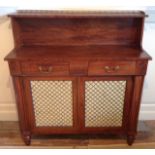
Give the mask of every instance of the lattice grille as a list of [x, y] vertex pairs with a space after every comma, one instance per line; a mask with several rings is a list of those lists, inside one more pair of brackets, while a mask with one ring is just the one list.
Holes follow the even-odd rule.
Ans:
[[86, 81], [85, 84], [85, 126], [88, 127], [117, 127], [122, 126], [123, 109], [124, 105], [124, 101], [126, 85], [126, 81]]
[[70, 81], [31, 81], [31, 87], [33, 103], [35, 115], [35, 120], [36, 126], [46, 126], [59, 127], [63, 127], [72, 126], [73, 124], [73, 119], [72, 108], [73, 110], [72, 104], [72, 82]]

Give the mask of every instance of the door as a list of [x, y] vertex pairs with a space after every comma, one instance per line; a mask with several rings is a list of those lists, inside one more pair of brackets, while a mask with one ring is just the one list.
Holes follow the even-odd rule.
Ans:
[[48, 133], [46, 134], [54, 133], [73, 133], [77, 132], [77, 99], [76, 100], [77, 94], [77, 90], [76, 79], [67, 77], [62, 78], [58, 77], [25, 77], [24, 80], [25, 92], [29, 114], [29, 119], [32, 133]]
[[97, 133], [105, 131], [108, 132], [125, 132], [127, 128], [128, 120], [129, 116], [130, 102], [132, 91], [131, 93], [132, 87], [132, 79], [129, 77], [83, 77], [79, 82], [79, 87], [80, 85], [79, 92], [79, 98], [81, 98], [80, 103], [79, 109], [80, 113], [79, 114], [80, 118], [81, 130], [88, 133], [91, 132], [95, 132]]

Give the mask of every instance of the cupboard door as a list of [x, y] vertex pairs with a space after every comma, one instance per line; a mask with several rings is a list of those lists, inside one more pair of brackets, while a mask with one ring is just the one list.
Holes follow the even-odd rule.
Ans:
[[29, 77], [31, 78], [25, 78], [24, 82], [26, 89], [26, 94], [28, 101], [27, 100], [30, 113], [31, 129], [32, 131], [37, 133], [38, 132], [58, 133], [75, 132], [77, 127], [77, 123], [76, 104], [76, 80], [73, 78], [49, 78], [33, 77], [35, 78]]
[[113, 129], [121, 131], [125, 131], [127, 125], [129, 110], [130, 97], [131, 93], [132, 81], [130, 78], [124, 77], [106, 77], [104, 78], [83, 78], [81, 81], [81, 92], [83, 92], [81, 103], [81, 115], [81, 124], [82, 124], [81, 128], [85, 131], [99, 131], [97, 130], [103, 131], [108, 129], [109, 131], [113, 131]]

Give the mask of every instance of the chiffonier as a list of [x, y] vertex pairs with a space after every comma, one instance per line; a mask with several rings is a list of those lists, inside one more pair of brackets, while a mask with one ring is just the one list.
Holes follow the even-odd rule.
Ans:
[[26, 145], [30, 144], [32, 135], [67, 134], [119, 134], [127, 137], [127, 142], [130, 146], [134, 141], [136, 135], [139, 109], [144, 77], [146, 73], [148, 61], [152, 58], [142, 49], [142, 41], [145, 13], [140, 11], [113, 11], [109, 12], [97, 11], [42, 11], [20, 10], [9, 15], [11, 19], [15, 46], [13, 50], [5, 57], [9, 64], [10, 72], [13, 80], [16, 97], [21, 134]]

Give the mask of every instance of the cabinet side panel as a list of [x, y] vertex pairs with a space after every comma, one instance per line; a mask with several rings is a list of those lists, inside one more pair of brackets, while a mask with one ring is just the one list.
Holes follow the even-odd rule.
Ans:
[[27, 104], [25, 98], [23, 85], [23, 81], [21, 77], [13, 77], [14, 86], [15, 90], [16, 100], [18, 111], [19, 120], [20, 128], [22, 135], [24, 139], [25, 143], [28, 143], [26, 142], [31, 140], [27, 137], [30, 137], [31, 133], [30, 125], [29, 114], [27, 107]]
[[140, 104], [142, 92], [144, 77], [145, 76], [137, 76], [135, 77], [134, 78], [133, 94], [133, 96], [132, 97], [130, 109], [130, 115], [128, 127], [128, 135], [132, 135], [134, 136], [136, 134], [137, 130], [138, 117], [139, 113]]
[[12, 17], [11, 22], [13, 31], [14, 43], [15, 48], [17, 48], [23, 45], [22, 40], [21, 33], [22, 35], [21, 28], [20, 24], [18, 20], [19, 19], [13, 18]]

